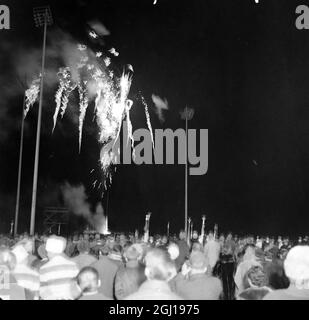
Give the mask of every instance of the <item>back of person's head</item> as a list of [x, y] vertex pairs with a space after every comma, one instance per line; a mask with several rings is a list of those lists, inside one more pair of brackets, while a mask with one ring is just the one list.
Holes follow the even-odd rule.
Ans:
[[62, 237], [54, 235], [52, 235], [47, 239], [45, 248], [48, 256], [50, 258], [57, 255], [63, 254], [64, 251], [66, 247], [66, 239]]
[[116, 243], [114, 243], [112, 247], [111, 252], [114, 254], [121, 255], [123, 250], [122, 251], [122, 246]]
[[282, 261], [278, 259], [275, 259], [270, 262], [266, 262], [266, 267], [269, 284], [268, 286], [273, 289], [276, 290], [281, 289], [285, 289], [289, 287], [290, 281], [287, 277], [285, 273]]
[[186, 238], [186, 234], [184, 230], [181, 230], [179, 234], [179, 239], [181, 240], [185, 240]]
[[77, 250], [78, 250], [80, 254], [84, 254], [89, 253], [90, 249], [90, 245], [88, 241], [82, 241], [78, 243], [77, 246]]
[[291, 283], [301, 289], [309, 289], [309, 246], [296, 246], [291, 249], [288, 253], [284, 262], [284, 266], [285, 272]]
[[208, 234], [208, 240], [213, 240], [214, 238], [214, 234], [211, 230]]
[[197, 242], [194, 242], [192, 245], [191, 252], [201, 252], [203, 251], [203, 247], [201, 243]]
[[267, 275], [263, 267], [261, 266], [252, 266], [247, 272], [244, 278], [244, 284], [245, 288], [249, 287], [254, 288], [260, 288], [268, 285], [268, 280]]
[[148, 251], [145, 257], [145, 274], [148, 280], [159, 280], [167, 282], [174, 277], [177, 273], [175, 265], [167, 251], [157, 248], [153, 248]]
[[124, 257], [125, 257], [127, 261], [136, 261], [140, 260], [143, 254], [143, 249], [141, 245], [139, 244], [132, 244], [132, 245], [126, 248], [124, 253]]
[[94, 268], [89, 266], [82, 268], [77, 276], [77, 283], [83, 293], [86, 293], [93, 292], [97, 291], [100, 286], [101, 285], [98, 271]]
[[198, 251], [196, 251], [191, 253], [189, 260], [190, 265], [192, 270], [199, 271], [199, 273], [204, 273], [207, 271], [207, 267], [208, 263], [207, 259], [203, 253]]
[[167, 249], [169, 254], [170, 254], [170, 256], [173, 261], [177, 259], [179, 255], [180, 251], [179, 253], [179, 247], [176, 243], [170, 242]]

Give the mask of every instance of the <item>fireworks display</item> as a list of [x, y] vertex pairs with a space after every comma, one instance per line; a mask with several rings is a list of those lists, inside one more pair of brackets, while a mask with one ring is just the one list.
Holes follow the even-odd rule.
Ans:
[[[103, 185], [106, 190], [108, 179], [111, 184], [112, 174], [111, 166], [116, 156], [113, 148], [118, 141], [121, 130], [123, 121], [126, 120], [127, 139], [126, 143], [131, 142], [132, 154], [134, 158], [134, 141], [132, 124], [130, 118], [130, 113], [133, 103], [128, 97], [130, 90], [132, 79], [133, 69], [132, 65], [127, 65], [126, 71], [119, 75], [112, 69], [112, 56], [116, 57], [120, 54], [113, 48], [107, 51], [107, 55], [100, 51], [94, 52], [83, 44], [77, 44], [74, 54], [78, 57], [73, 65], [61, 67], [57, 72], [58, 82], [58, 87], [55, 94], [55, 109], [53, 117], [53, 124], [52, 133], [55, 130], [59, 116], [63, 119], [70, 101], [70, 97], [78, 97], [79, 113], [78, 130], [79, 128], [79, 151], [81, 151], [83, 130], [84, 123], [88, 106], [92, 102], [94, 105], [95, 119], [99, 130], [98, 137], [98, 141], [101, 146], [100, 158], [99, 162], [105, 178]], [[31, 86], [26, 92], [25, 115], [36, 101], [40, 90], [40, 77], [32, 82]], [[150, 131], [153, 147], [154, 145], [153, 134], [147, 104], [143, 96], [142, 98], [142, 104], [145, 110], [147, 125]], [[96, 38], [97, 33], [93, 31], [89, 33], [89, 37]]]

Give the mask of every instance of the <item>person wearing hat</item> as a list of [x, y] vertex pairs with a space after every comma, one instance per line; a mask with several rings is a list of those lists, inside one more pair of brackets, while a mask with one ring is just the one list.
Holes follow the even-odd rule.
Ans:
[[40, 283], [40, 279], [38, 271], [28, 265], [29, 254], [25, 248], [23, 244], [18, 244], [12, 249], [12, 253], [15, 255], [16, 261], [16, 265], [13, 271], [13, 274], [17, 282], [17, 284], [24, 288], [26, 296], [26, 300], [31, 300], [38, 299], [39, 293]]
[[121, 266], [118, 270], [116, 274], [115, 281], [115, 296], [117, 300], [121, 300], [133, 293], [137, 291], [141, 284], [146, 280], [145, 271], [145, 267], [140, 261], [142, 257], [143, 253], [143, 247], [139, 244], [133, 244], [125, 250], [124, 256], [126, 261], [125, 265]]
[[183, 298], [187, 300], [219, 300], [223, 290], [221, 280], [208, 274], [207, 272], [208, 261], [204, 254], [201, 252], [196, 251], [191, 253], [189, 261], [189, 266], [185, 275], [183, 274], [177, 279], [175, 287], [176, 293]]
[[288, 253], [284, 262], [284, 268], [286, 275], [290, 280], [290, 284], [288, 288], [284, 289], [275, 290], [265, 296], [263, 300], [309, 300], [309, 246], [302, 245], [293, 247]]
[[46, 250], [49, 261], [39, 268], [40, 278], [40, 297], [44, 300], [71, 300], [76, 298], [77, 290], [77, 286], [75, 282], [75, 278], [78, 274], [79, 270], [75, 262], [74, 262], [63, 253], [66, 247], [66, 242], [65, 238], [53, 235], [48, 238], [46, 242]]

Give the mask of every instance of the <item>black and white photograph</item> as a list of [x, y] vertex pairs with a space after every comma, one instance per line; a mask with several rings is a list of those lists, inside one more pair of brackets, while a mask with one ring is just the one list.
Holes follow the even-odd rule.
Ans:
[[24, 0], [0, 0], [0, 300], [105, 300], [98, 304], [107, 316], [200, 318], [203, 312], [202, 300], [219, 300], [218, 304], [231, 300], [243, 307], [237, 300], [309, 300], [309, 0]]

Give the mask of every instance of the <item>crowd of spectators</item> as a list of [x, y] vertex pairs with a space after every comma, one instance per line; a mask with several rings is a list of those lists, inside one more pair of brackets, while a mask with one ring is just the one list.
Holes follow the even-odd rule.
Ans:
[[54, 235], [31, 237], [25, 234], [15, 237], [0, 235], [0, 299], [16, 300], [147, 300], [258, 300], [309, 299], [309, 236], [292, 241], [287, 237], [283, 238], [257, 237], [250, 236], [240, 237], [231, 234], [217, 236], [211, 231], [202, 239], [196, 231], [189, 240], [184, 230], [177, 236], [156, 236], [145, 239], [133, 234], [123, 234], [105, 235], [84, 233], [71, 236], [66, 238]]

